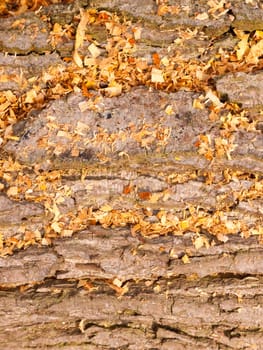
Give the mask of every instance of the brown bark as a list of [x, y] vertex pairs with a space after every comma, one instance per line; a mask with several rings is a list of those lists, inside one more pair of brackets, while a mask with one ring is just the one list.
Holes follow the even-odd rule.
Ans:
[[[8, 116], [2, 136], [0, 189], [0, 229], [1, 233], [0, 284], [0, 349], [181, 349], [263, 349], [262, 270], [262, 194], [263, 190], [262, 133], [262, 58], [252, 69], [249, 65], [239, 74], [232, 72], [233, 62], [210, 80], [206, 78], [183, 88], [176, 87], [171, 93], [148, 87], [149, 82], [135, 81], [145, 86], [132, 86], [118, 97], [108, 97], [101, 87], [90, 97], [83, 96], [79, 87], [70, 85], [73, 74], [62, 59], [72, 54], [74, 39], [58, 43], [55, 48], [47, 40], [54, 24], [67, 25], [78, 20], [78, 4], [56, 4], [33, 12], [1, 19], [0, 30], [1, 55], [0, 61], [3, 78], [0, 82], [0, 92], [12, 91], [19, 101], [14, 110], [20, 117], [12, 123], [12, 112]], [[143, 30], [134, 57], [146, 57], [149, 61], [153, 52], [168, 58], [181, 27], [206, 31], [206, 39], [196, 36], [175, 49], [188, 63], [197, 58], [202, 62], [209, 62], [219, 47], [228, 45], [232, 51], [238, 41], [232, 34], [232, 29], [263, 30], [261, 3], [243, 5], [243, 1], [236, 1], [224, 18], [200, 20], [195, 19], [196, 13], [207, 11], [207, 2], [201, 1], [182, 16], [156, 16], [157, 6], [154, 1], [93, 1], [88, 5], [131, 19], [134, 26], [142, 26]], [[59, 94], [57, 85], [44, 79], [57, 65], [67, 76], [61, 83], [72, 87]], [[97, 40], [104, 55], [108, 33], [104, 26], [90, 25], [88, 34]], [[221, 110], [213, 114], [213, 98], [217, 95]], [[42, 93], [34, 103], [30, 103], [31, 89]], [[194, 106], [202, 96], [206, 99], [200, 110]], [[85, 43], [81, 50], [85, 54], [90, 43]], [[235, 119], [226, 119], [230, 112]], [[6, 28], [12, 28], [13, 32], [8, 34]], [[87, 101], [94, 103], [85, 108]]]
[[[60, 348], [112, 348], [171, 349], [177, 347], [205, 349], [249, 348], [257, 343], [259, 349], [262, 345], [262, 314], [261, 299], [262, 277], [262, 249], [254, 238], [244, 240], [234, 236], [227, 243], [197, 250], [193, 247], [190, 234], [179, 237], [165, 237], [153, 239], [142, 239], [131, 237], [129, 230], [125, 229], [106, 230], [96, 227], [91, 228], [75, 235], [73, 239], [56, 240], [51, 248], [30, 248], [1, 261], [1, 284], [4, 288], [1, 293], [1, 303], [2, 307], [1, 328], [2, 347], [17, 348]], [[179, 258], [186, 252], [190, 255], [190, 264], [184, 264]]]

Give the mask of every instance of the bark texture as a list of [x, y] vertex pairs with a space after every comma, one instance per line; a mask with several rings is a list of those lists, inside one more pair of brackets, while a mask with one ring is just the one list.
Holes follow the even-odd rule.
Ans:
[[[55, 24], [65, 26], [79, 23], [80, 7], [117, 15], [143, 30], [132, 59], [144, 58], [149, 65], [157, 57], [169, 57], [175, 54], [189, 64], [195, 60], [207, 66], [220, 48], [232, 52], [239, 41], [233, 31], [263, 31], [263, 9], [260, 1], [235, 1], [219, 16], [196, 16], [209, 11], [207, 1], [172, 1], [163, 16], [156, 13], [162, 10], [154, 0], [122, 1], [93, 0], [95, 1], [54, 4], [38, 10], [1, 18], [0, 27], [0, 91], [12, 102], [13, 95], [20, 101], [3, 121], [1, 134], [0, 215], [1, 246], [0, 271], [0, 349], [162, 349], [263, 349], [262, 271], [263, 175], [262, 59], [259, 54], [256, 62], [237, 72], [233, 61], [222, 63], [222, 68], [208, 77], [204, 75], [195, 83], [176, 81], [178, 88], [171, 89], [144, 82], [138, 70], [135, 81], [118, 96], [108, 97], [103, 86], [89, 95], [74, 82], [67, 61], [74, 48], [74, 37], [53, 43], [50, 36]], [[107, 57], [108, 30], [96, 23], [87, 28], [88, 38], [99, 44], [103, 57]], [[61, 72], [61, 86], [54, 86], [50, 76], [58, 66]], [[200, 33], [180, 44], [182, 30]], [[86, 55], [90, 43], [84, 43], [79, 52]], [[1, 117], [9, 105], [2, 103]]]

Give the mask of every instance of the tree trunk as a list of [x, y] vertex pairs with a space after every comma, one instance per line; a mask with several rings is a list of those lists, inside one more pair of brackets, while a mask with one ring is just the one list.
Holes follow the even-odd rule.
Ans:
[[88, 3], [83, 2], [51, 4], [34, 12], [22, 7], [10, 14], [10, 3], [1, 9], [0, 37], [1, 91], [0, 250], [1, 349], [212, 349], [263, 349], [262, 273], [263, 177], [262, 59], [260, 54], [263, 6], [257, 1], [244, 5], [242, 0], [232, 5], [217, 5], [201, 1], [194, 5], [179, 1], [174, 4], [150, 1], [119, 1], [95, 0]]

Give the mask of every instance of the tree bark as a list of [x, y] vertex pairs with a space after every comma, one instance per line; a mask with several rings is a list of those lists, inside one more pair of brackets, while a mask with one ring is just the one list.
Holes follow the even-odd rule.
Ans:
[[[216, 19], [217, 12], [202, 1], [186, 10], [180, 1], [165, 7], [152, 1], [94, 1], [88, 3], [56, 4], [1, 19], [0, 32], [2, 77], [0, 84], [2, 107], [1, 111], [0, 236], [1, 257], [0, 261], [1, 349], [194, 349], [263, 349], [262, 264], [263, 144], [262, 129], [262, 59], [260, 55], [254, 65], [223, 60], [218, 63], [214, 58], [220, 47], [228, 47], [233, 56], [240, 38], [233, 35], [233, 31], [258, 31], [263, 29], [262, 8], [259, 2], [245, 5], [239, 0]], [[135, 28], [143, 28], [136, 49], [128, 54], [130, 61], [144, 58], [151, 69], [163, 70], [172, 50], [179, 63], [172, 68], [180, 77], [174, 77], [172, 88], [151, 81], [151, 70], [142, 68], [130, 73], [128, 82], [119, 77], [123, 90], [119, 96], [108, 96], [110, 83], [99, 81], [89, 90], [87, 80], [80, 80], [91, 71], [67, 62], [75, 46], [74, 34], [54, 42], [50, 39], [59, 24], [66, 32], [73, 22], [72, 31], [76, 34], [80, 18], [79, 5], [88, 9], [95, 7], [100, 19], [106, 20], [116, 12], [123, 22], [115, 24], [120, 37]], [[89, 24], [88, 35], [79, 51], [80, 57], [87, 54], [91, 42], [98, 44], [104, 58], [111, 59], [107, 47], [111, 41], [109, 26], [96, 22]], [[179, 42], [191, 30], [201, 34], [188, 38], [180, 47]], [[210, 13], [207, 19], [196, 14]], [[130, 30], [119, 33], [125, 24]], [[206, 64], [209, 70], [200, 71]], [[131, 68], [127, 64], [124, 75]]]

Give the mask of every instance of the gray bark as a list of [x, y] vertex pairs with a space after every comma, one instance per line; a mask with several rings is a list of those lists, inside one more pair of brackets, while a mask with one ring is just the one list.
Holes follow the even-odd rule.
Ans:
[[[262, 57], [254, 67], [248, 66], [243, 72], [235, 72], [232, 65], [219, 74], [188, 88], [177, 86], [170, 92], [150, 88], [139, 76], [135, 84], [117, 97], [107, 97], [102, 89], [97, 89], [90, 100], [66, 80], [71, 89], [55, 96], [52, 83], [43, 79], [45, 72], [59, 65], [65, 73], [68, 64], [62, 59], [72, 55], [74, 39], [52, 46], [48, 39], [53, 23], [68, 24], [78, 20], [79, 6], [88, 6], [117, 13], [143, 29], [134, 57], [144, 57], [150, 65], [153, 53], [168, 57], [176, 52], [187, 62], [194, 58], [206, 64], [221, 47], [232, 52], [238, 41], [232, 30], [263, 30], [262, 4], [257, 0], [247, 4], [237, 0], [220, 18], [197, 19], [196, 14], [208, 11], [207, 2], [171, 1], [170, 5], [184, 7], [177, 15], [157, 16], [157, 4], [153, 1], [94, 1], [88, 3], [56, 4], [33, 11], [0, 19], [0, 36], [1, 94], [9, 90], [19, 99], [14, 111], [20, 117], [2, 132], [0, 187], [0, 230], [1, 234], [0, 283], [0, 349], [162, 349], [263, 349], [262, 271], [263, 179]], [[106, 28], [94, 23], [87, 31], [100, 45], [103, 55], [107, 56], [106, 43], [108, 36]], [[225, 104], [216, 120], [211, 117], [211, 102], [205, 93], [213, 89]], [[243, 118], [226, 130], [224, 118], [239, 105]], [[182, 28], [196, 29], [200, 34], [188, 40], [181, 46], [176, 43]], [[34, 103], [21, 103], [31, 88], [46, 92]], [[231, 150], [220, 155], [219, 139], [228, 133]], [[209, 136], [206, 152], [211, 151], [211, 158], [198, 150], [201, 135]], [[195, 108], [194, 100], [207, 99], [202, 110]], [[83, 109], [84, 104], [97, 98], [99, 103]], [[89, 43], [85, 42], [81, 50], [85, 55]], [[167, 105], [174, 112], [166, 113]]]

